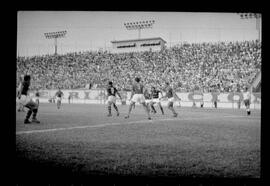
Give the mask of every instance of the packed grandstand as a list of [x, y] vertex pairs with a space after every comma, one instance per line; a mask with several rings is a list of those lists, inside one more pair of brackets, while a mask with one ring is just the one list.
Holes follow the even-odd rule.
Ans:
[[24, 74], [31, 74], [32, 78], [32, 89], [77, 89], [84, 88], [88, 84], [95, 84], [97, 88], [104, 88], [109, 80], [113, 81], [117, 88], [121, 90], [129, 90], [134, 77], [139, 76], [145, 84], [150, 85], [163, 86], [166, 81], [171, 82], [174, 88], [179, 91], [186, 92], [196, 90], [200, 90], [204, 92], [210, 92], [215, 91], [224, 92], [239, 91], [252, 82], [261, 69], [261, 41], [253, 41], [205, 43], [182, 43], [160, 51], [153, 51], [122, 53], [112, 53], [105, 51], [88, 51], [69, 53], [62, 55], [48, 55], [17, 58], [17, 83], [19, 83], [19, 77]]

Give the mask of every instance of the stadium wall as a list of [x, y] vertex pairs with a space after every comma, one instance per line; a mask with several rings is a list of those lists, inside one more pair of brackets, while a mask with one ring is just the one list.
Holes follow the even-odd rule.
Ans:
[[[241, 108], [245, 108], [242, 102], [243, 100], [243, 94], [238, 92], [232, 93], [209, 93], [193, 92], [185, 93], [175, 92], [181, 100], [180, 102], [181, 106], [192, 107], [194, 102], [198, 108], [203, 100], [204, 104], [204, 107], [209, 108], [213, 108], [214, 106], [213, 104], [214, 100], [217, 100], [217, 108], [238, 108], [239, 103], [241, 103]], [[68, 99], [69, 95], [71, 96], [70, 103], [74, 103], [97, 104], [106, 104], [106, 93], [104, 89], [92, 89], [90, 90], [62, 90], [64, 96], [62, 102], [64, 103], [68, 103]], [[40, 102], [49, 102], [49, 99], [53, 98], [57, 90], [40, 90]], [[261, 109], [261, 93], [252, 93], [251, 98], [251, 109]], [[124, 91], [119, 91], [122, 97], [126, 102], [126, 104], [129, 104], [129, 99], [132, 92]], [[162, 106], [168, 104], [166, 99], [161, 102]], [[34, 98], [34, 93], [30, 91], [30, 96]], [[117, 98], [117, 104], [121, 104], [120, 100], [121, 99]], [[179, 101], [176, 101], [174, 105], [179, 106]]]

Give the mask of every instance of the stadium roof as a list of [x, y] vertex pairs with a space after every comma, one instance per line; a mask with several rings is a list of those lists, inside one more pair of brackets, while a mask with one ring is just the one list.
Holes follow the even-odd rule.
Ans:
[[166, 41], [160, 37], [156, 37], [154, 38], [147, 38], [139, 39], [125, 40], [120, 40], [116, 41], [115, 39], [115, 41], [111, 41], [111, 43], [115, 43], [130, 42], [145, 41], [154, 40], [158, 40], [156, 39], [162, 40], [165, 44], [166, 42]]

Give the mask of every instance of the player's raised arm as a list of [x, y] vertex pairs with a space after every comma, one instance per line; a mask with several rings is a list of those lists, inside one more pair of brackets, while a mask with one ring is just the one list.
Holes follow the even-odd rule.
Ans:
[[22, 86], [23, 88], [22, 83], [21, 81], [18, 88], [18, 93], [17, 97], [20, 99], [22, 91]]

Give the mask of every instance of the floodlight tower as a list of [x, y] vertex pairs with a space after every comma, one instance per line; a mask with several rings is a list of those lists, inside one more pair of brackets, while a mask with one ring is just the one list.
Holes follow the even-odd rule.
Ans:
[[60, 38], [66, 37], [65, 36], [67, 32], [68, 31], [57, 31], [59, 32], [54, 32], [44, 33], [44, 34], [47, 40], [48, 39], [54, 39], [55, 51], [55, 55], [57, 55], [57, 39]]
[[240, 15], [241, 19], [254, 19], [255, 17], [256, 21], [256, 29], [258, 32], [258, 38], [261, 42], [261, 14], [259, 13], [237, 13]]
[[151, 21], [144, 21], [132, 22], [124, 23], [124, 27], [125, 26], [127, 30], [138, 30], [138, 37], [140, 40], [141, 33], [141, 29], [143, 29], [152, 28], [154, 23], [156, 22], [153, 20], [149, 20]]

